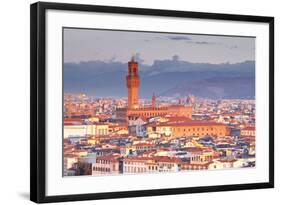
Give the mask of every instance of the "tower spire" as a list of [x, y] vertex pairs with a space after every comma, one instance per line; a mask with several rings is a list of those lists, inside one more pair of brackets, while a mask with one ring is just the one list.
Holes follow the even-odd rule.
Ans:
[[134, 53], [132, 53], [131, 62], [135, 62], [135, 58], [136, 54]]
[[152, 100], [152, 107], [155, 108], [156, 106], [156, 98], [155, 93], [153, 93]]

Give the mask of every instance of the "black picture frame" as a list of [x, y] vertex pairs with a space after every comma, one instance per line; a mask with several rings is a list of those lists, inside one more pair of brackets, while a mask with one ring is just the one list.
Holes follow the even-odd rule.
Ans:
[[[274, 18], [272, 17], [210, 13], [150, 9], [102, 6], [75, 4], [55, 3], [39, 2], [31, 5], [30, 10], [30, 78], [30, 151], [30, 200], [39, 203], [84, 200], [91, 200], [117, 198], [150, 196], [159, 195], [182, 194], [204, 192], [211, 192], [252, 189], [270, 188], [274, 188]], [[152, 190], [129, 191], [123, 192], [93, 193], [68, 195], [50, 196], [46, 196], [46, 182], [45, 178], [46, 174], [46, 167], [45, 163], [46, 153], [45, 135], [46, 131], [45, 127], [46, 97], [46, 83], [45, 78], [46, 70], [45, 66], [46, 60], [45, 58], [46, 12], [49, 9], [71, 11], [98, 12], [105, 13], [116, 13], [132, 15], [148, 15], [153, 16], [204, 19], [227, 20], [254, 22], [260, 22], [269, 24], [269, 109], [269, 181], [261, 183], [237, 184], [214, 186], [209, 186], [186, 188], [176, 188]]]

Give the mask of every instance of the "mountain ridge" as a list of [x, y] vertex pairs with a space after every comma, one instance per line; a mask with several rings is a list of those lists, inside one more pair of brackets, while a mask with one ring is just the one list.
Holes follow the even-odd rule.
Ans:
[[[232, 64], [226, 63], [219, 64], [201, 63], [193, 63], [185, 61], [173, 60], [157, 60], [151, 65], [139, 64], [140, 86], [140, 97], [151, 97], [153, 92], [157, 93], [162, 96], [171, 96], [175, 94], [184, 95], [190, 93], [197, 96], [205, 98], [254, 98], [255, 94], [255, 61], [246, 61], [239, 63]], [[64, 86], [65, 92], [84, 92], [96, 96], [116, 96], [123, 97], [127, 96], [127, 89], [125, 83], [125, 78], [127, 74], [127, 63], [118, 62], [112, 61], [108, 62], [98, 61], [87, 61], [89, 62], [71, 63], [64, 63]]]

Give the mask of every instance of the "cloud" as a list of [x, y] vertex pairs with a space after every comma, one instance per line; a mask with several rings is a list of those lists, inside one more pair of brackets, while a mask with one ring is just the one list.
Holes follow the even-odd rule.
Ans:
[[167, 36], [168, 39], [173, 40], [185, 41], [189, 41], [192, 40], [190, 37], [186, 36]]
[[172, 60], [175, 61], [179, 61], [179, 56], [178, 55], [174, 55], [173, 57], [172, 55]]
[[231, 49], [237, 49], [239, 47], [237, 45], [233, 45], [228, 47]]
[[115, 53], [109, 60], [109, 62], [113, 62], [117, 60], [117, 57]]
[[219, 44], [215, 42], [201, 41], [187, 41], [189, 42], [185, 42], [190, 44], [205, 45], [212, 45]]
[[141, 58], [141, 55], [138, 51], [135, 55], [136, 61], [141, 64], [142, 63], [145, 61]]
[[194, 42], [195, 44], [208, 45], [213, 45], [217, 43], [213, 42], [201, 41], [198, 41]]
[[[163, 37], [155, 36], [150, 38], [144, 39], [144, 42], [152, 42], [156, 40], [163, 40], [163, 38]], [[165, 40], [167, 37], [164, 38]]]

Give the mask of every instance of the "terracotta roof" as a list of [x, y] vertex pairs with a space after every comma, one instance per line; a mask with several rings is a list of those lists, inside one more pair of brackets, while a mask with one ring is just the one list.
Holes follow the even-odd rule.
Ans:
[[140, 156], [142, 157], [139, 156], [137, 157], [132, 157], [124, 158], [124, 161], [141, 161], [154, 160], [150, 157], [146, 157]]
[[83, 119], [79, 118], [64, 118], [64, 125], [79, 125], [83, 124], [84, 120], [83, 122]]
[[156, 156], [152, 158], [156, 160], [156, 161], [165, 162], [176, 163], [180, 163], [181, 161], [181, 159], [179, 158], [174, 157], [162, 156]]
[[106, 156], [100, 156], [96, 158], [96, 161], [100, 160], [104, 160], [114, 162], [118, 162], [117, 158], [120, 156], [108, 155]]
[[237, 161], [237, 159], [227, 160], [219, 159], [221, 160], [217, 160], [223, 163], [228, 162], [232, 163]]
[[187, 117], [181, 116], [171, 116], [169, 117], [164, 117], [167, 119], [171, 122], [177, 122], [182, 121], [189, 122], [193, 120]]
[[256, 131], [255, 126], [251, 126], [253, 127], [246, 127], [241, 130], [245, 131], [243, 130], [250, 131], [255, 131], [255, 129]]
[[64, 118], [64, 122], [81, 122], [84, 120], [81, 118]]
[[204, 150], [202, 148], [196, 147], [187, 147], [182, 149], [188, 152], [201, 152]]

